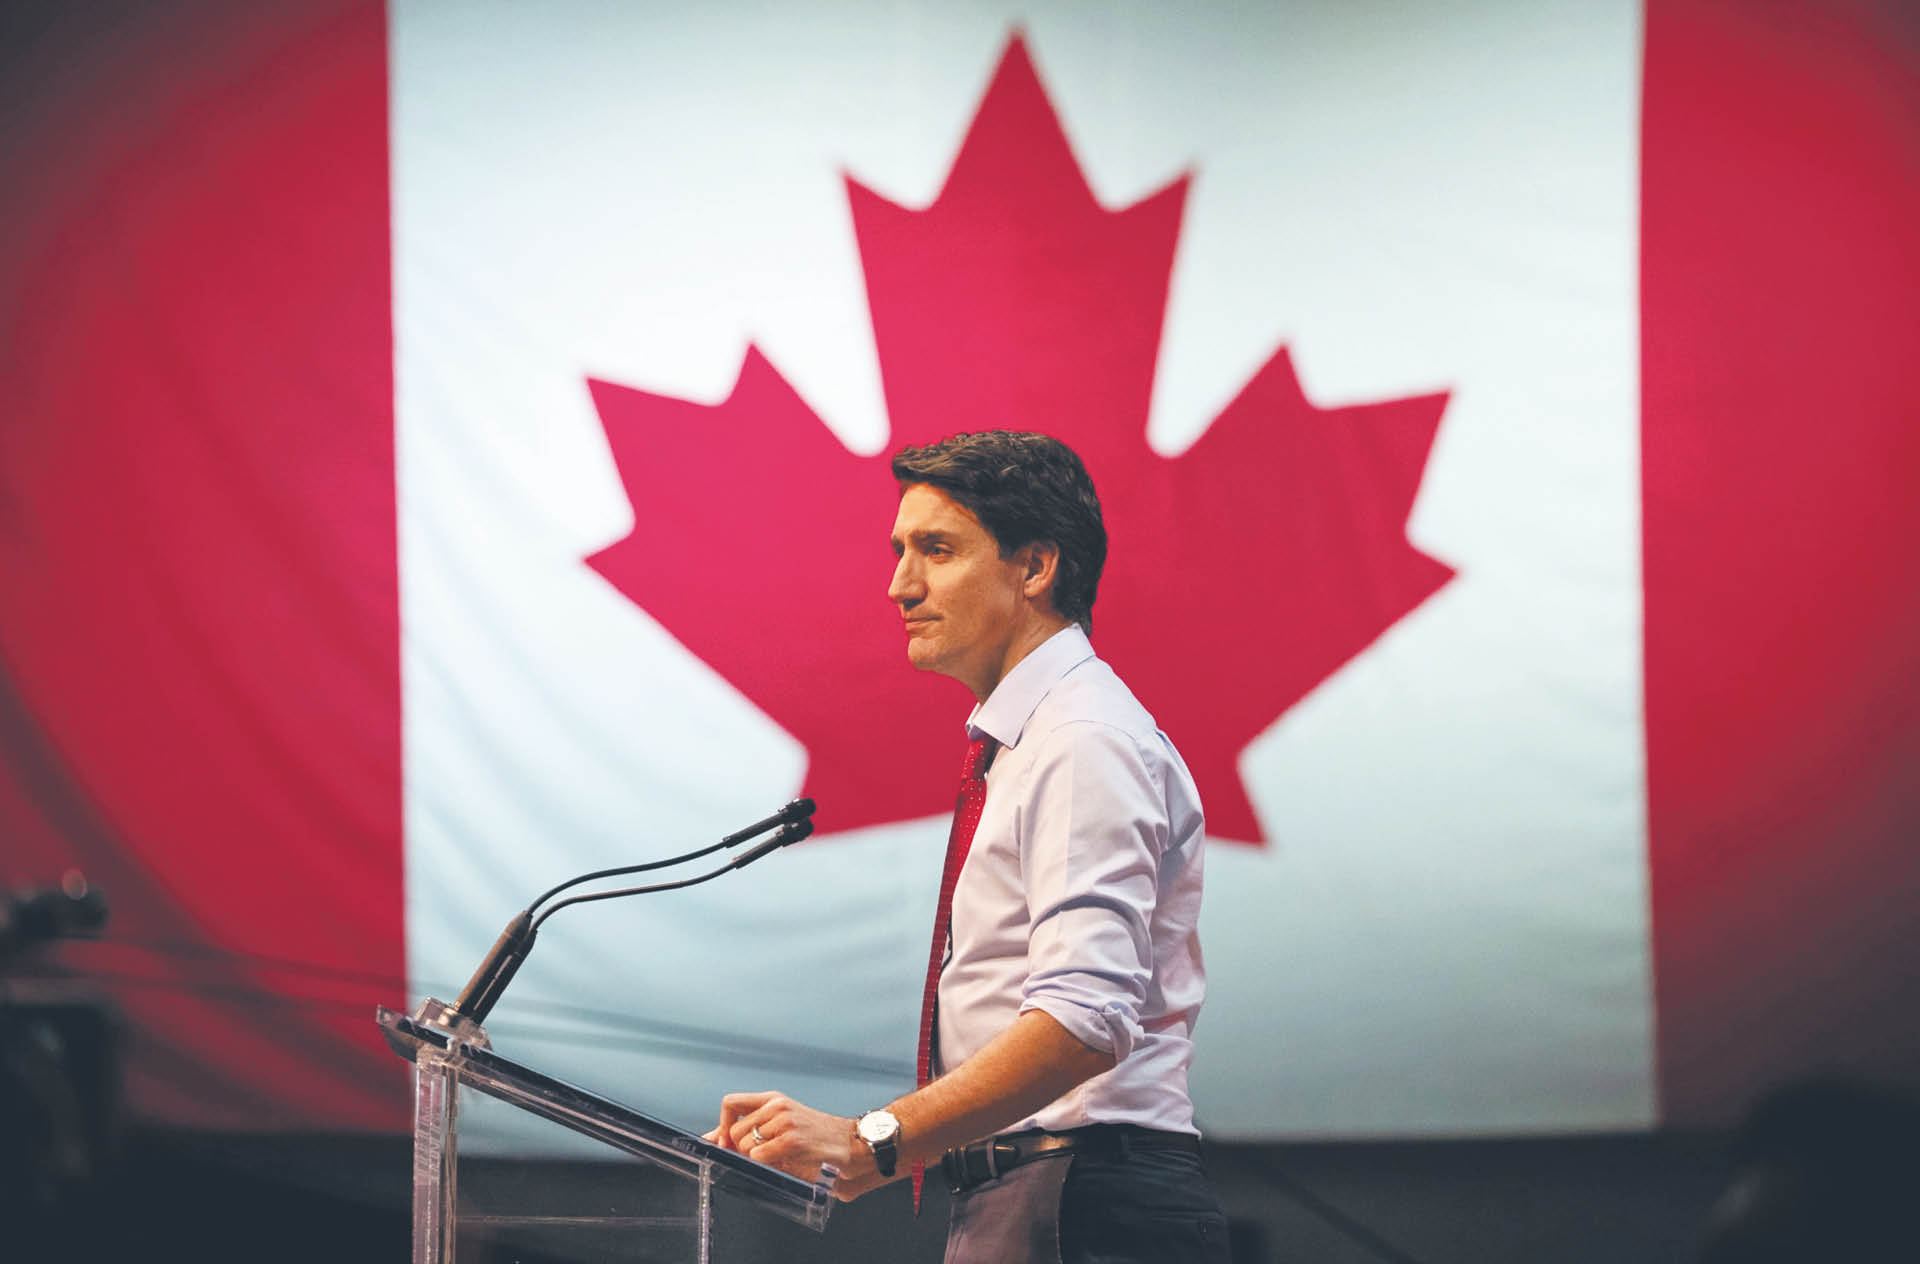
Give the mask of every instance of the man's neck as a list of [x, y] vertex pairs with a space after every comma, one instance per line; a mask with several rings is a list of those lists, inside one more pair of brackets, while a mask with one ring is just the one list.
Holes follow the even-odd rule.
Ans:
[[978, 702], [984, 703], [998, 685], [1024, 658], [1059, 632], [1071, 625], [1073, 621], [1054, 614], [1036, 613], [1022, 625], [1020, 632], [1012, 640], [995, 673], [977, 682], [971, 682], [970, 687]]

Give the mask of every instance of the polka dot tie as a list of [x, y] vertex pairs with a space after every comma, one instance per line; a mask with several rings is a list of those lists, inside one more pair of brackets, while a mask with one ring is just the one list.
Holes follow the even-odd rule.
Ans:
[[[932, 1079], [932, 1051], [935, 1026], [938, 984], [950, 934], [952, 899], [957, 879], [968, 854], [980, 818], [986, 795], [985, 774], [997, 745], [991, 738], [983, 738], [968, 745], [948, 842], [923, 993], [917, 1052], [917, 1086], [925, 1087]], [[924, 1181], [924, 1161], [915, 1161], [912, 1167], [913, 1200], [917, 1215]]]

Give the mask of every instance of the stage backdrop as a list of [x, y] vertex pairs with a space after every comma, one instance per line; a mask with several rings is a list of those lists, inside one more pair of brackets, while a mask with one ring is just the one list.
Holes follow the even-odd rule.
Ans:
[[377, 1043], [370, 1007], [453, 993], [515, 910], [569, 874], [687, 850], [805, 793], [818, 799], [818, 838], [706, 887], [562, 912], [488, 1025], [501, 1049], [683, 1124], [705, 1126], [724, 1090], [775, 1086], [850, 1113], [909, 1084], [921, 967], [969, 695], [909, 669], [887, 585], [892, 449], [970, 427], [1049, 430], [1088, 458], [1114, 538], [1093, 639], [1183, 749], [1209, 806], [1208, 972], [1193, 1083], [1202, 1124], [1219, 1137], [1497, 1134], [1722, 1122], [1767, 1083], [1817, 1068], [1894, 1072], [1920, 1063], [1920, 574], [1920, 336], [1915, 24], [1895, 4], [1539, 3], [1202, 9], [1148, 5], [525, 6], [395, 0], [391, 5], [133, 7], [103, 34], [47, 8], [7, 62], [9, 238], [0, 255], [7, 380], [0, 432], [5, 878], [19, 884], [78, 866], [114, 899], [111, 935], [50, 962], [113, 991], [133, 1022], [131, 1101], [145, 1119], [233, 1128], [403, 1127], [404, 1070]]

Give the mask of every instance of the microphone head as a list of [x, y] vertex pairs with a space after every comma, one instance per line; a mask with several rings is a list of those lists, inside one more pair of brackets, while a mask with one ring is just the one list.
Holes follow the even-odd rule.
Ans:
[[815, 801], [811, 798], [804, 797], [793, 800], [782, 810], [781, 815], [791, 821], [801, 820], [812, 816], [816, 807]]
[[730, 863], [729, 868], [738, 868], [751, 863], [775, 851], [808, 837], [815, 830], [811, 820], [802, 819], [788, 822], [770, 837], [743, 853]]

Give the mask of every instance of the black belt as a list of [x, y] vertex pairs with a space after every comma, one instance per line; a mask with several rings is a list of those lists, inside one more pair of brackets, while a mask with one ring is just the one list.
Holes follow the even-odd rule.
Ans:
[[1128, 1124], [1097, 1124], [1057, 1133], [1039, 1130], [1003, 1134], [945, 1152], [940, 1166], [953, 1193], [960, 1194], [998, 1178], [1013, 1169], [1038, 1159], [1064, 1157], [1077, 1153], [1123, 1155], [1131, 1148], [1175, 1149], [1199, 1154], [1198, 1138], [1190, 1134], [1155, 1130]]

